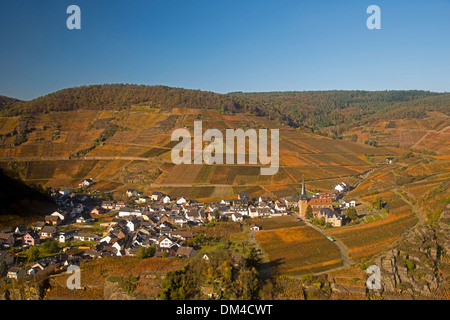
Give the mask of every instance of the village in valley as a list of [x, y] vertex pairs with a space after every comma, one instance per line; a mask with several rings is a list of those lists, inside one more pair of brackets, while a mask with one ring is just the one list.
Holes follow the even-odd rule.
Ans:
[[[252, 222], [252, 218], [267, 219], [289, 215], [296, 217], [299, 221], [306, 220], [322, 228], [340, 227], [347, 223], [353, 222], [345, 213], [356, 206], [356, 200], [345, 201], [341, 199], [350, 190], [350, 186], [344, 182], [338, 184], [331, 192], [307, 195], [304, 180], [300, 196], [290, 196], [279, 199], [263, 196], [252, 199], [246, 191], [239, 193], [237, 199], [204, 204], [182, 197], [175, 199], [157, 190], [148, 196], [134, 189], [128, 189], [124, 195], [127, 200], [106, 200], [98, 196], [93, 179], [85, 179], [76, 190], [62, 189], [53, 189], [49, 192], [57, 205], [58, 209], [40, 221], [36, 221], [29, 226], [19, 225], [14, 228], [0, 231], [0, 252], [1, 276], [6, 283], [49, 271], [58, 272], [65, 270], [71, 265], [79, 265], [85, 260], [114, 256], [165, 257], [190, 258], [194, 256], [199, 247], [195, 241], [193, 231], [196, 227], [224, 221], [240, 223], [253, 232], [258, 232], [262, 227]], [[47, 252], [44, 257], [39, 256], [39, 252]], [[37, 251], [32, 248], [42, 248]]]
[[[365, 5], [359, 1], [300, 2], [174, 1], [81, 1], [69, 5], [61, 1], [2, 1], [3, 44], [0, 101], [0, 301], [76, 301], [78, 311], [112, 311], [117, 318], [119, 308], [80, 308], [80, 301], [143, 301], [145, 312], [162, 311], [163, 316], [200, 315], [204, 317], [262, 315], [271, 317], [292, 314], [289, 305], [306, 315], [304, 308], [311, 300], [412, 300], [450, 300], [450, 82], [449, 45], [438, 36], [450, 30], [450, 0], [407, 3], [392, 1]], [[327, 309], [335, 317], [338, 308]], [[38, 308], [27, 308], [34, 316]], [[133, 307], [123, 311], [137, 314]]]

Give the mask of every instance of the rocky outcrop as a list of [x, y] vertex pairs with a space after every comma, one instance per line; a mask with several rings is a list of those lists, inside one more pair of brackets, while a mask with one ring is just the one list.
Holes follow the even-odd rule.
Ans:
[[374, 264], [380, 267], [381, 273], [382, 292], [386, 294], [394, 293], [401, 294], [406, 293], [413, 296], [425, 296], [433, 298], [436, 293], [441, 289], [448, 288], [450, 282], [449, 265], [448, 255], [450, 254], [450, 226], [441, 222], [414, 229], [405, 234], [404, 236], [393, 249], [375, 259]]
[[119, 283], [106, 280], [105, 282], [104, 289], [104, 299], [107, 300], [136, 300], [136, 298], [128, 293], [121, 287]]
[[40, 300], [41, 298], [39, 288], [37, 289], [33, 286], [31, 286], [27, 284], [18, 289], [8, 289], [0, 293], [0, 300]]

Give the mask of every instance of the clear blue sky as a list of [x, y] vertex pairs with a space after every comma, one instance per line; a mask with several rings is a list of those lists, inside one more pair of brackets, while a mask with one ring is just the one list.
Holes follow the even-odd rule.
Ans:
[[[114, 83], [159, 84], [225, 93], [235, 91], [265, 91], [351, 89], [373, 90], [396, 89], [419, 89], [435, 91], [450, 91], [450, 0], [419, 1], [411, 0], [368, 1], [360, 0], [343, 1], [231, 0], [108, 0], [48, 0], [44, 1], [0, 0], [0, 94], [27, 100], [64, 88], [88, 84]], [[375, 4], [381, 8], [381, 30], [370, 30], [366, 28], [367, 6]], [[67, 6], [75, 4], [81, 8], [81, 30], [67, 30]]]

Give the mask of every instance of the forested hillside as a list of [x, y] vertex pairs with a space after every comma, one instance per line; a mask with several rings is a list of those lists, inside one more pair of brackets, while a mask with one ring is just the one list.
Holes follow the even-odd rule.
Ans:
[[439, 111], [450, 115], [450, 94], [435, 93], [424, 91], [311, 91], [309, 92], [278, 92], [256, 93], [231, 93], [230, 96], [234, 97], [239, 105], [246, 110], [256, 110], [274, 119], [278, 119], [294, 126], [304, 126], [316, 131], [320, 128], [332, 126], [357, 126], [366, 124], [376, 120], [385, 119], [397, 119], [412, 118], [416, 119], [426, 117], [426, 111]]
[[450, 94], [416, 90], [406, 91], [320, 91], [245, 93], [240, 92], [225, 94], [163, 86], [155, 86], [120, 84], [110, 84], [106, 85], [92, 85], [65, 89], [28, 101], [21, 101], [5, 97], [0, 97], [0, 110], [2, 116], [11, 116], [59, 111], [72, 111], [81, 109], [96, 110], [120, 110], [134, 105], [143, 104], [160, 109], [167, 110], [186, 107], [200, 109], [215, 109], [222, 113], [232, 113], [242, 111], [271, 118], [281, 124], [285, 124], [294, 127], [303, 127], [320, 133], [320, 128], [336, 126], [341, 126], [345, 129], [366, 124], [378, 120], [386, 120], [412, 118], [417, 120], [426, 116], [426, 111], [438, 111], [450, 116]]
[[0, 111], [6, 109], [14, 108], [20, 101], [16, 99], [0, 95]]
[[120, 110], [130, 106], [142, 103], [161, 109], [168, 109], [185, 107], [198, 108], [202, 109], [207, 108], [213, 109], [235, 111], [238, 107], [230, 96], [197, 90], [191, 90], [161, 86], [127, 85], [129, 84], [112, 84], [110, 85], [91, 85], [65, 89], [28, 101], [19, 101], [13, 104], [9, 104], [7, 108], [2, 112], [4, 116], [43, 113], [58, 111], [72, 111], [81, 109], [96, 110]]

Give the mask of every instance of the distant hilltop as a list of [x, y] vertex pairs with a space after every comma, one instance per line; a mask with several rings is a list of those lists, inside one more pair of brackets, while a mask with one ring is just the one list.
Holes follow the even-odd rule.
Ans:
[[178, 88], [159, 85], [105, 84], [84, 86], [64, 89], [29, 101], [22, 101], [12, 98], [0, 96], [0, 115], [5, 116], [12, 116], [59, 111], [70, 111], [82, 109], [97, 110], [120, 110], [141, 104], [160, 109], [182, 108], [213, 109], [225, 114], [235, 113], [240, 111], [268, 117], [280, 123], [294, 127], [302, 126], [314, 130], [325, 127], [336, 126], [354, 126], [363, 125], [370, 121], [384, 119], [424, 118], [427, 111], [439, 111], [449, 116], [450, 94], [416, 90], [402, 91], [362, 91], [358, 90], [346, 91], [301, 91], [248, 93], [238, 92], [223, 94], [206, 91]]

